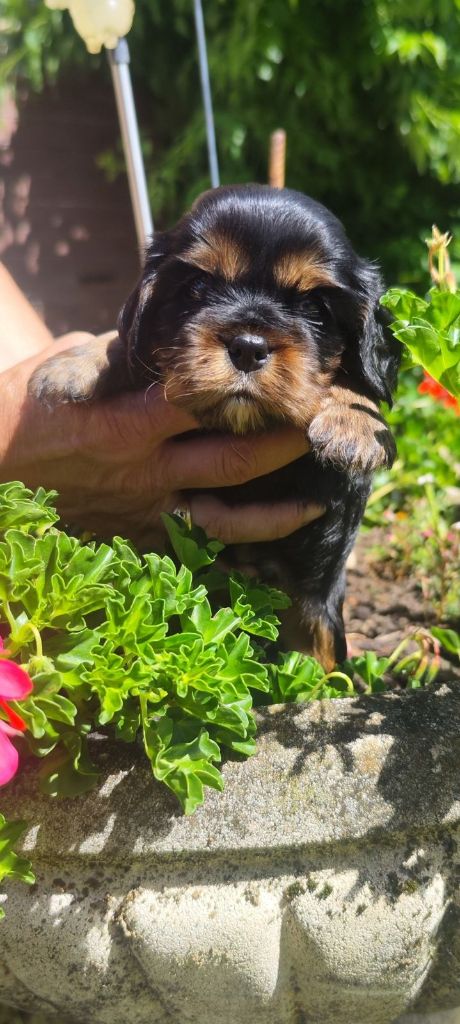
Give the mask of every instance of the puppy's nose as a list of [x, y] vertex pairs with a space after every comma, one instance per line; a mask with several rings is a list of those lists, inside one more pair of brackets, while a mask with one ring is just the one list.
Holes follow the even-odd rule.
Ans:
[[243, 334], [236, 336], [227, 343], [227, 347], [230, 358], [236, 369], [246, 372], [253, 372], [263, 367], [267, 360], [269, 355], [269, 351], [267, 341], [262, 336], [249, 334]]

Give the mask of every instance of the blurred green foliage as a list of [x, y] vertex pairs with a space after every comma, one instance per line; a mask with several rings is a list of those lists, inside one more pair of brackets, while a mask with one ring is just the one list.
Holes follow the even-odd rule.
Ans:
[[[460, 0], [212, 0], [204, 1], [222, 181], [266, 180], [268, 136], [273, 129], [282, 125], [288, 132], [287, 183], [322, 200], [342, 218], [355, 245], [364, 254], [381, 259], [388, 283], [418, 283], [423, 278], [423, 239], [434, 221], [455, 234], [460, 218], [459, 184], [460, 180]], [[157, 224], [169, 224], [209, 182], [191, 0], [137, 0], [135, 21], [130, 37], [133, 71], [141, 109], [153, 205]], [[107, 76], [104, 60], [88, 56], [73, 30], [67, 13], [47, 11], [40, 0], [0, 0], [3, 59], [1, 78], [23, 75], [36, 88], [77, 62]], [[122, 158], [113, 153], [104, 155], [101, 161], [110, 174], [117, 174]]]
[[460, 445], [459, 416], [454, 408], [446, 408], [430, 394], [420, 393], [422, 374], [420, 368], [406, 368], [401, 372], [393, 409], [386, 416], [397, 442], [397, 457], [392, 469], [378, 472], [365, 515], [365, 526], [377, 528], [377, 542], [374, 548], [374, 561], [396, 578], [409, 577], [418, 584], [422, 597], [435, 621], [453, 622], [457, 629], [460, 622]]

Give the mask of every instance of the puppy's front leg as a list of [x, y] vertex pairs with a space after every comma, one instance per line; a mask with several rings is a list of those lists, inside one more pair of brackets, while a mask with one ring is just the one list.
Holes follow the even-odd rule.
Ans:
[[395, 442], [388, 426], [379, 411], [378, 405], [363, 394], [343, 376], [328, 391], [308, 430], [308, 436], [314, 451], [321, 460], [354, 472], [373, 472], [379, 468], [391, 466], [396, 453]]
[[85, 402], [108, 396], [127, 389], [131, 386], [128, 370], [126, 348], [116, 332], [112, 331], [91, 340], [83, 344], [56, 354], [40, 365], [32, 374], [28, 386], [29, 394], [44, 404], [53, 407], [59, 404]]

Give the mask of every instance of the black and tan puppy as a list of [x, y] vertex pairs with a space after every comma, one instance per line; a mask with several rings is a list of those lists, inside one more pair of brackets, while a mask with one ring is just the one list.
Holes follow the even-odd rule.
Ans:
[[399, 362], [399, 348], [386, 329], [379, 299], [383, 286], [376, 268], [355, 254], [339, 221], [320, 204], [296, 192], [260, 186], [222, 187], [204, 194], [173, 230], [155, 235], [147, 254], [142, 279], [119, 315], [119, 340], [108, 345], [95, 342], [44, 363], [31, 379], [31, 392], [44, 402], [85, 401], [129, 388], [142, 388], [156, 380], [163, 383], [168, 400], [194, 414], [206, 429], [242, 434], [288, 423], [303, 427], [311, 443], [311, 452], [283, 469], [239, 487], [223, 489], [220, 496], [229, 503], [278, 500], [281, 495], [325, 504], [325, 515], [286, 539], [228, 550], [225, 555], [237, 563], [255, 565], [262, 579], [283, 586], [294, 602], [285, 627], [285, 644], [313, 653], [329, 669], [346, 654], [342, 612], [345, 562], [362, 517], [374, 469], [391, 463], [395, 451], [392, 437], [378, 410], [379, 401], [390, 401]]

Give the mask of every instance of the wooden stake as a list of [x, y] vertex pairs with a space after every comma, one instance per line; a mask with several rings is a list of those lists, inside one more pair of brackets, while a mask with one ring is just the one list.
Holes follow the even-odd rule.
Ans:
[[280, 129], [273, 131], [270, 137], [269, 160], [269, 183], [272, 187], [283, 188], [285, 184], [286, 141], [286, 133], [284, 129]]

